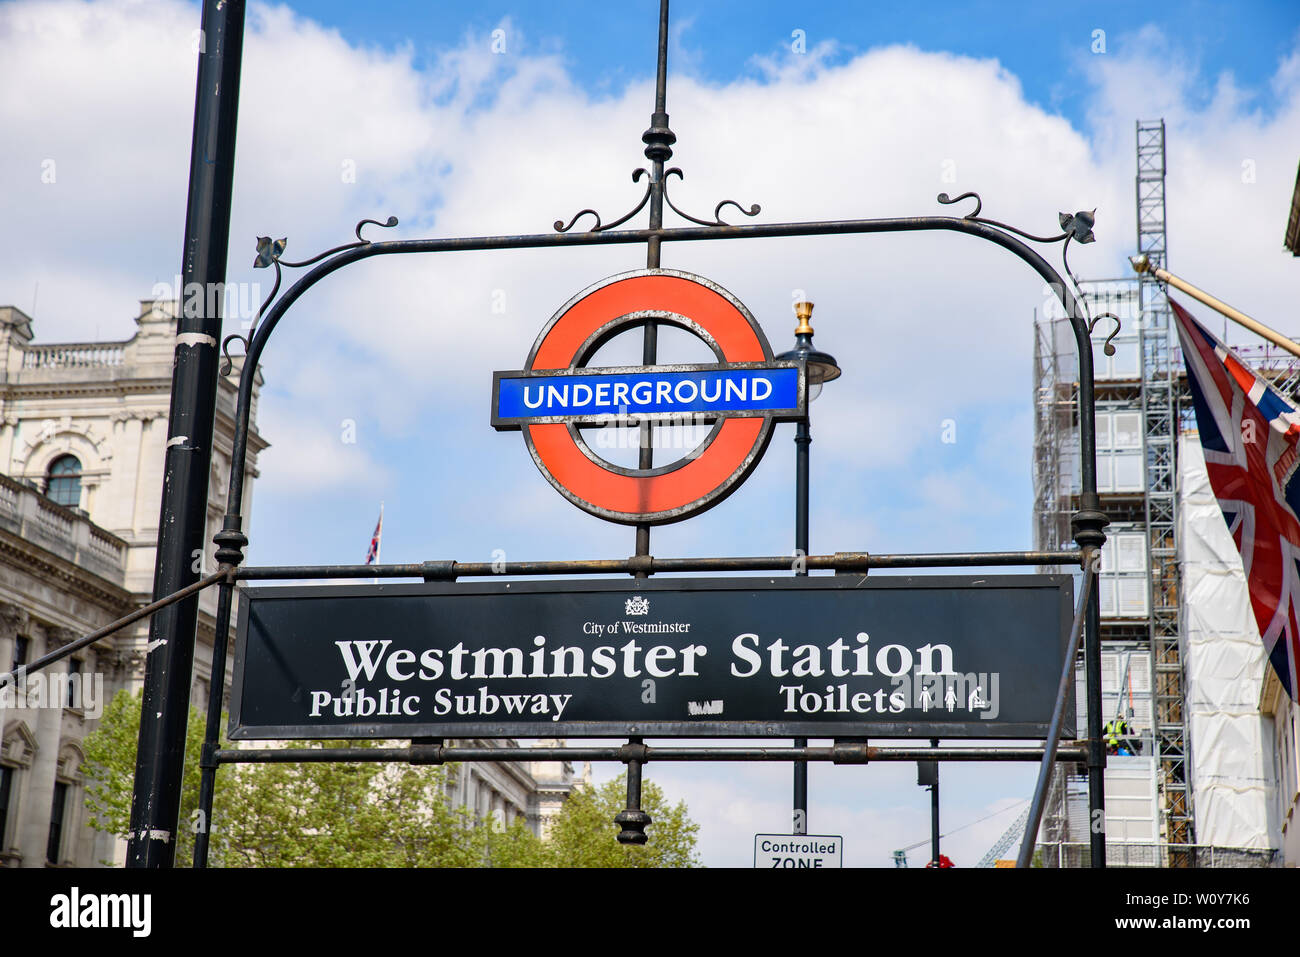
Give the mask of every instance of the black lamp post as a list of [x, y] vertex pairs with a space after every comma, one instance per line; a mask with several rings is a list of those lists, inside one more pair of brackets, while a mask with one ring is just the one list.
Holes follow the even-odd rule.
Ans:
[[[838, 378], [842, 372], [832, 355], [815, 350], [812, 341], [814, 331], [809, 321], [814, 307], [812, 302], [803, 301], [795, 304], [795, 311], [798, 322], [795, 332], [795, 347], [776, 358], [787, 361], [801, 361], [805, 363], [809, 403], [817, 398], [824, 383]], [[806, 418], [797, 423], [796, 438], [796, 512], [795, 531], [797, 560], [794, 568], [797, 575], [807, 575], [806, 557], [809, 553], [808, 528], [809, 496], [809, 448], [811, 441], [809, 422]], [[807, 834], [807, 761], [796, 761], [794, 768], [793, 801], [793, 834]], [[794, 739], [794, 747], [807, 747], [807, 738]]]

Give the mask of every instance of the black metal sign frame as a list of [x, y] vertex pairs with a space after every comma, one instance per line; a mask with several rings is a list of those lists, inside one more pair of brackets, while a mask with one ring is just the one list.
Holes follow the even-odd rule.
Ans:
[[[1073, 579], [1059, 575], [835, 577], [765, 577], [343, 585], [241, 589], [229, 731], [230, 739], [628, 737], [857, 737], [973, 739], [1043, 739], [1050, 733], [1056, 678], [1063, 665], [1073, 613]], [[541, 699], [537, 720], [406, 720], [439, 709], [454, 717], [453, 698], [471, 710], [490, 701], [497, 716], [506, 700], [524, 710], [526, 699]], [[369, 707], [365, 720], [330, 722], [329, 704], [352, 706], [359, 694]], [[997, 698], [997, 710], [962, 721], [968, 694], [981, 692]], [[841, 720], [771, 717], [806, 705], [846, 716]], [[720, 714], [766, 712], [764, 718], [710, 718], [707, 705], [716, 703]], [[454, 640], [461, 680], [452, 682], [446, 654]], [[600, 719], [564, 719], [565, 706]], [[690, 621], [662, 622], [665, 604], [677, 615]], [[687, 718], [687, 700], [700, 706], [701, 716]], [[941, 692], [953, 688], [954, 700], [946, 711]], [[303, 723], [260, 715], [303, 715]], [[606, 653], [601, 675], [596, 673], [596, 652]], [[1074, 737], [1072, 719], [1056, 735]], [[325, 706], [324, 720], [304, 721]], [[649, 679], [654, 703], [642, 698]]]

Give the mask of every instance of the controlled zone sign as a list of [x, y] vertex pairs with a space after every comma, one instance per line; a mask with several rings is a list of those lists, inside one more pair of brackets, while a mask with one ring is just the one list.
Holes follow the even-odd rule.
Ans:
[[774, 834], [756, 834], [754, 845], [754, 867], [772, 869], [842, 869], [843, 836]]
[[[857, 575], [621, 581], [528, 581], [242, 588], [229, 731], [232, 739], [611, 736], [1043, 738], [1048, 731], [1071, 618], [1073, 580], [1065, 575], [868, 577]], [[1062, 736], [1073, 736], [1073, 708], [1067, 708]]]

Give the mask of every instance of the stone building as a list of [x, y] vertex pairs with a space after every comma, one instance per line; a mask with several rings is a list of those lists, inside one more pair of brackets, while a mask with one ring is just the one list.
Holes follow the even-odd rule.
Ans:
[[[0, 307], [0, 670], [19, 667], [151, 601], [176, 325], [174, 302], [144, 301], [136, 318], [136, 334], [125, 342], [33, 343], [33, 319], [12, 306]], [[121, 688], [137, 689], [142, 681], [148, 621], [135, 624], [28, 678], [27, 694], [9, 698], [3, 715], [0, 754], [0, 862], [20, 866], [89, 866], [121, 855], [114, 839], [88, 828], [84, 806], [81, 745], [107, 699]], [[206, 567], [213, 568], [211, 539], [223, 512], [234, 425], [236, 379], [220, 380], [209, 501]], [[201, 595], [193, 703], [206, 707], [214, 629], [215, 591]], [[246, 483], [251, 495], [258, 454], [266, 445], [254, 428], [250, 437]], [[35, 697], [35, 689], [55, 687], [62, 697]]]
[[[1280, 824], [1284, 862], [1288, 867], [1300, 867], [1300, 703], [1295, 695], [1288, 695], [1274, 673], [1268, 672], [1260, 694], [1261, 712], [1272, 719], [1273, 733], [1271, 741], [1272, 758], [1278, 781], [1275, 810]], [[1297, 177], [1289, 208], [1283, 248], [1300, 258], [1300, 169]]]
[[[125, 342], [33, 343], [33, 319], [12, 306], [0, 306], [0, 672], [17, 669], [151, 601], [176, 325], [174, 301], [142, 301], [135, 335]], [[0, 866], [88, 866], [124, 859], [125, 843], [89, 828], [84, 801], [82, 738], [93, 730], [103, 706], [117, 690], [142, 686], [149, 623], [143, 620], [27, 678], [26, 694], [0, 696]], [[578, 781], [566, 763], [452, 765], [448, 794], [454, 803], [507, 822], [523, 816], [538, 834]], [[230, 466], [239, 362], [234, 375], [219, 380], [204, 569], [214, 569], [212, 536], [220, 526]], [[201, 592], [192, 703], [203, 713], [207, 706], [217, 590]], [[245, 483], [245, 515], [250, 514], [259, 453], [268, 446], [255, 429], [260, 375], [255, 385]], [[228, 690], [233, 663], [229, 657], [223, 689]]]
[[[571, 762], [538, 762], [448, 765], [447, 790], [451, 805], [466, 807], [482, 820], [492, 817], [504, 825], [522, 818], [536, 834], [545, 838], [552, 820], [576, 785], [591, 785], [590, 763], [584, 764], [581, 776], [576, 775]], [[492, 746], [493, 740], [466, 740], [465, 745]], [[540, 746], [563, 746], [563, 742], [556, 740], [539, 741]], [[515, 746], [517, 742], [506, 740], [500, 744]]]

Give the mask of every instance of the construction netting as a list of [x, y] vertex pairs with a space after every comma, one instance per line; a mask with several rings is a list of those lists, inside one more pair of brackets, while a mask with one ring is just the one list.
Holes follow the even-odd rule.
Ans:
[[1191, 773], [1196, 835], [1199, 843], [1242, 848], [1275, 848], [1281, 845], [1274, 807], [1275, 791], [1271, 721], [1260, 714], [1260, 692], [1267, 662], [1252, 611], [1241, 558], [1225, 523], [1207, 475], [1203, 453], [1196, 432], [1180, 435], [1178, 532], [1182, 585], [1182, 650], [1191, 750]]

